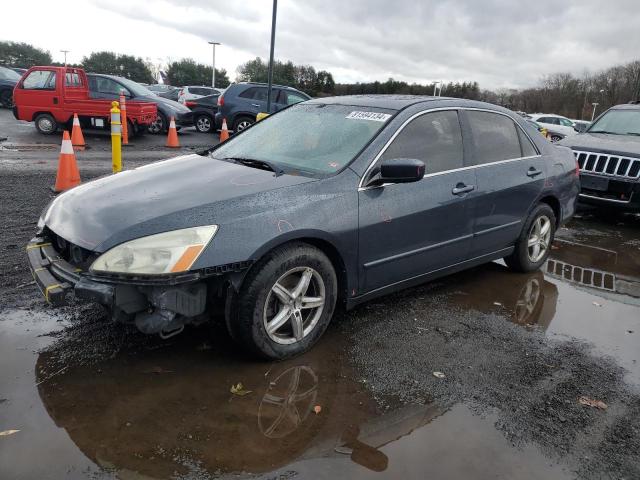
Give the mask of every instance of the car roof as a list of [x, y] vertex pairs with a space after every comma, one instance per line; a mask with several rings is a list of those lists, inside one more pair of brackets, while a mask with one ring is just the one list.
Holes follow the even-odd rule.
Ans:
[[556, 114], [537, 113], [533, 113], [535, 114], [530, 114], [530, 116], [543, 116], [547, 117], [562, 118], [567, 119], [569, 118]]
[[640, 103], [630, 103], [628, 104], [622, 104], [611, 107], [611, 109], [622, 110], [640, 110]]
[[[441, 100], [456, 100], [462, 105], [466, 103], [478, 104], [479, 102], [456, 98], [446, 97], [438, 97], [414, 95], [380, 94], [369, 94], [365, 95], [351, 95], [328, 97], [312, 99], [307, 103], [315, 103], [344, 105], [382, 108], [396, 110], [400, 110], [416, 104]], [[496, 107], [486, 103], [487, 106]]]
[[[264, 87], [268, 86], [268, 83], [258, 82], [246, 82], [242, 81], [244, 82], [235, 82], [235, 85], [243, 85], [260, 86], [264, 86]], [[272, 84], [272, 87], [274, 88], [289, 89], [287, 90], [301, 91], [293, 87], [284, 85], [276, 84]]]

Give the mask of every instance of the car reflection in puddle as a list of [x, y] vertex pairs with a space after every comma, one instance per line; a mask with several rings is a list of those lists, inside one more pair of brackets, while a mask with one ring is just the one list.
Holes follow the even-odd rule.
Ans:
[[[445, 411], [434, 404], [402, 406], [382, 415], [363, 385], [352, 380], [353, 376], [342, 356], [346, 346], [339, 332], [329, 332], [328, 338], [302, 357], [276, 364], [252, 362], [220, 345], [209, 345], [204, 351], [197, 336], [186, 335], [169, 349], [146, 351], [140, 357], [123, 351], [110, 360], [91, 365], [72, 368], [39, 386], [39, 393], [49, 414], [58, 426], [64, 428], [80, 450], [98, 465], [123, 477], [142, 474], [156, 479], [197, 472], [216, 474], [236, 472], [259, 473], [269, 472], [302, 458], [333, 456], [347, 458], [371, 471], [386, 470], [389, 460], [379, 448], [408, 434]], [[35, 371], [51, 371], [56, 349], [39, 355]], [[230, 386], [239, 382], [252, 393], [243, 396], [232, 395]]]

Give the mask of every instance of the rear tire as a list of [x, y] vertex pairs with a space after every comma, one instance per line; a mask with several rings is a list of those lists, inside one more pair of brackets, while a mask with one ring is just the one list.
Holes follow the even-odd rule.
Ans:
[[514, 252], [509, 256], [504, 258], [505, 262], [510, 269], [517, 272], [529, 272], [537, 270], [544, 264], [548, 257], [550, 252], [555, 233], [556, 219], [553, 209], [545, 203], [541, 203], [535, 207], [526, 220], [519, 238], [516, 243]]
[[43, 113], [36, 116], [34, 120], [37, 131], [42, 134], [47, 135], [51, 135], [57, 132], [58, 124], [54, 117], [50, 114], [46, 113]]
[[327, 328], [333, 315], [337, 299], [337, 279], [332, 263], [323, 252], [312, 246], [300, 241], [279, 247], [266, 255], [252, 268], [228, 311], [227, 325], [232, 338], [253, 354], [263, 358], [278, 360], [301, 354], [313, 346]]
[[214, 126], [214, 122], [212, 118], [207, 115], [202, 114], [197, 116], [196, 116], [194, 124], [197, 131], [201, 133], [209, 133], [213, 130]]
[[255, 118], [250, 117], [246, 116], [242, 116], [235, 119], [233, 126], [234, 133], [238, 133], [245, 129], [249, 127], [254, 123], [255, 123]]

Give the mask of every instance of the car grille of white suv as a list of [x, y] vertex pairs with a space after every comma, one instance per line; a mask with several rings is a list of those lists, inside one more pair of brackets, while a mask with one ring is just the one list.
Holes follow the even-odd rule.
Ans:
[[594, 152], [590, 152], [574, 150], [574, 154], [579, 163], [580, 171], [587, 173], [593, 173], [613, 176], [631, 179], [637, 179], [640, 174], [640, 159], [616, 155], [611, 155]]

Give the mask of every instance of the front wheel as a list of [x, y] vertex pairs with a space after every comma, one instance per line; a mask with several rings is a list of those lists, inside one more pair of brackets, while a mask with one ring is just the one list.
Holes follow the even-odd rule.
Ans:
[[40, 114], [34, 119], [35, 126], [39, 133], [47, 135], [51, 135], [56, 133], [58, 126], [57, 122], [53, 116], [47, 113]]
[[279, 360], [299, 354], [309, 349], [323, 334], [332, 318], [337, 298], [337, 279], [332, 263], [323, 252], [308, 244], [295, 242], [279, 248], [269, 253], [252, 268], [231, 308], [227, 321], [231, 336], [251, 352], [264, 358]]
[[158, 134], [162, 133], [167, 129], [168, 125], [166, 118], [161, 112], [158, 112], [155, 121], [147, 126], [147, 131], [152, 134]]
[[530, 272], [539, 269], [547, 259], [549, 255], [555, 232], [556, 218], [553, 210], [548, 204], [539, 204], [530, 214], [527, 218], [520, 236], [516, 243], [515, 249], [513, 253], [504, 259], [508, 267], [514, 271], [523, 272]]
[[551, 142], [554, 143], [558, 142], [563, 139], [563, 137], [558, 135], [552, 134], [550, 138]]

